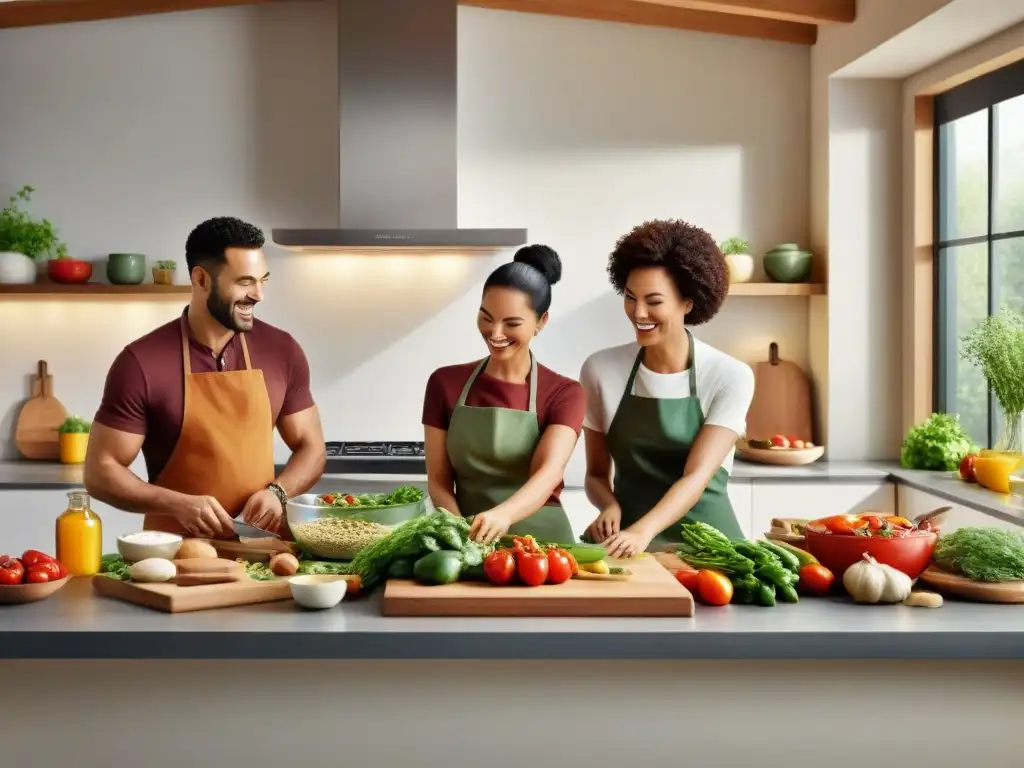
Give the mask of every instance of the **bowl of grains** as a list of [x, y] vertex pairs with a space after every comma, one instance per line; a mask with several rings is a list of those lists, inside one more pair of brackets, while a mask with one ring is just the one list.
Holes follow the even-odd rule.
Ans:
[[410, 486], [404, 486], [387, 493], [355, 493], [343, 492], [320, 494], [305, 494], [288, 500], [286, 507], [288, 525], [297, 543], [302, 549], [319, 558], [338, 560], [353, 559], [359, 551], [390, 533], [397, 527], [432, 510], [429, 499], [423, 490]]

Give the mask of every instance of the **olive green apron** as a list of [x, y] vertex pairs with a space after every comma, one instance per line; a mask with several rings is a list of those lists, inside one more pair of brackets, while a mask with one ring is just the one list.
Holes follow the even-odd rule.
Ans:
[[[529, 379], [529, 407], [527, 411], [497, 407], [472, 407], [465, 404], [473, 384], [486, 365], [488, 357], [481, 361], [463, 388], [450, 420], [447, 435], [447, 452], [455, 475], [455, 497], [462, 514], [467, 517], [487, 511], [508, 499], [526, 483], [530, 476], [532, 458], [541, 436], [537, 412], [537, 363], [531, 352], [531, 369]], [[518, 535], [532, 535], [539, 541], [568, 543], [573, 541], [572, 529], [562, 505], [548, 505], [511, 527], [509, 532]]]
[[[614, 465], [613, 492], [622, 510], [621, 530], [632, 525], [649, 512], [682, 476], [691, 449], [704, 422], [704, 414], [697, 392], [693, 336], [686, 330], [689, 341], [689, 379], [690, 397], [661, 399], [636, 396], [633, 392], [636, 375], [643, 358], [644, 350], [640, 350], [635, 360], [622, 397], [607, 434], [608, 450]], [[681, 522], [686, 521], [702, 521], [716, 528], [731, 539], [745, 539], [727, 493], [728, 474], [723, 467], [719, 467], [701, 496], [684, 518], [665, 529], [651, 541], [647, 551], [659, 551], [669, 544], [681, 541]]]

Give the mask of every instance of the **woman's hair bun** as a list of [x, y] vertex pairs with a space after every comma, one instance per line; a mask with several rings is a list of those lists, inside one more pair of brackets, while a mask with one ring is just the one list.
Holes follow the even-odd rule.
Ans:
[[543, 274], [549, 284], [554, 285], [561, 279], [562, 269], [561, 261], [557, 252], [548, 246], [538, 244], [521, 247], [514, 256], [514, 262], [526, 264], [533, 267]]

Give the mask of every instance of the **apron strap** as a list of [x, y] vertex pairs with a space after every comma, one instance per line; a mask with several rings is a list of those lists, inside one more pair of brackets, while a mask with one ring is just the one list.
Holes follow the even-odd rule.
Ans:
[[[687, 365], [688, 369], [688, 376], [690, 393], [692, 397], [697, 397], [697, 382], [694, 347], [694, 340], [692, 334], [688, 329], [684, 329], [688, 339], [689, 344]], [[633, 390], [635, 385], [635, 380], [639, 367], [643, 360], [645, 349], [641, 347], [635, 359], [624, 390], [623, 397], [633, 394]]]
[[188, 339], [189, 337], [186, 318], [183, 313], [181, 320], [181, 329], [182, 351], [184, 373], [187, 378], [191, 374], [190, 353]]
[[[536, 413], [537, 409], [537, 363], [535, 357], [531, 351], [531, 369], [529, 379], [529, 413]], [[465, 405], [470, 390], [473, 384], [488, 362], [489, 356], [480, 361], [469, 378], [464, 386], [456, 403], [456, 407], [460, 407]]]
[[251, 362], [246, 340], [246, 336], [243, 332], [240, 337], [241, 346], [246, 370], [251, 370]]

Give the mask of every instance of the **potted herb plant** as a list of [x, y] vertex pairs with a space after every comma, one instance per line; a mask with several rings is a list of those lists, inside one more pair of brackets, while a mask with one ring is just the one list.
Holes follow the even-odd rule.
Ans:
[[739, 237], [731, 237], [721, 244], [720, 249], [724, 256], [728, 269], [731, 283], [745, 283], [751, 280], [754, 270], [754, 259], [749, 253], [749, 240]]
[[962, 338], [963, 346], [960, 357], [980, 368], [1002, 412], [1003, 420], [1002, 433], [993, 448], [995, 452], [1010, 454], [1019, 457], [1024, 451], [1024, 440], [1022, 436], [1022, 415], [1024, 411], [1024, 316], [1005, 307], [996, 316], [988, 317]]
[[84, 462], [86, 454], [91, 423], [77, 416], [70, 416], [58, 427], [59, 439], [59, 454], [61, 462], [67, 464], [80, 464]]
[[44, 255], [67, 258], [67, 247], [58, 237], [56, 228], [47, 218], [34, 219], [21, 206], [31, 201], [33, 187], [26, 185], [9, 198], [8, 205], [0, 211], [0, 283], [11, 284], [35, 283], [38, 270], [35, 262]]
[[158, 260], [152, 268], [153, 279], [155, 284], [164, 285], [172, 285], [174, 282], [174, 276], [176, 268], [176, 262], [172, 260]]

